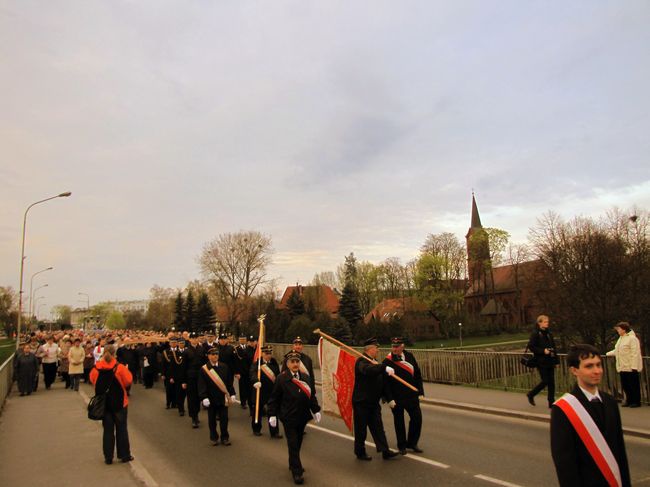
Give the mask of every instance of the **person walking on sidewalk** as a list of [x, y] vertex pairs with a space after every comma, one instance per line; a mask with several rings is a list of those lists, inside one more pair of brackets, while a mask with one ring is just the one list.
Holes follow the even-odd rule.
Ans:
[[42, 359], [43, 372], [45, 385], [46, 389], [50, 389], [56, 378], [57, 368], [57, 364], [60, 348], [54, 341], [54, 337], [50, 335], [47, 339], [47, 342], [39, 348], [38, 356]]
[[29, 395], [33, 392], [35, 381], [34, 377], [37, 376], [39, 367], [38, 361], [29, 343], [25, 343], [22, 348], [22, 353], [17, 354], [14, 360], [14, 380], [16, 380], [20, 394], [20, 396]]
[[541, 380], [532, 390], [527, 393], [528, 402], [534, 406], [535, 404], [534, 397], [545, 388], [547, 388], [548, 407], [550, 408], [555, 401], [555, 378], [554, 371], [555, 367], [559, 362], [556, 351], [555, 342], [549, 327], [549, 317], [545, 315], [539, 315], [537, 319], [536, 328], [532, 333], [529, 339], [528, 347], [533, 353], [537, 363], [537, 368], [540, 374]]
[[643, 365], [639, 341], [628, 322], [620, 322], [613, 327], [619, 336], [614, 349], [606, 353], [606, 356], [615, 356], [616, 360], [616, 370], [620, 373], [621, 384], [625, 394], [625, 403], [621, 406], [635, 408], [641, 406], [639, 373], [642, 371]]
[[81, 339], [78, 337], [74, 339], [74, 344], [70, 349], [68, 353], [69, 367], [69, 375], [71, 384], [70, 387], [71, 390], [78, 391], [81, 377], [83, 376], [84, 370], [83, 366], [85, 357], [85, 351], [83, 347], [81, 347]]
[[228, 408], [236, 399], [230, 368], [226, 364], [219, 361], [219, 349], [215, 347], [208, 350], [207, 354], [208, 360], [201, 368], [197, 379], [198, 393], [203, 405], [208, 411], [208, 425], [210, 440], [213, 446], [218, 445], [219, 437], [216, 428], [217, 417], [219, 418], [221, 437], [221, 443], [226, 446], [230, 446], [228, 427]]
[[103, 351], [103, 356], [96, 364], [90, 374], [90, 380], [95, 386], [95, 392], [101, 394], [108, 390], [106, 401], [104, 417], [102, 421], [103, 429], [103, 452], [106, 464], [112, 464], [115, 447], [117, 446], [117, 456], [124, 463], [132, 461], [127, 425], [128, 400], [127, 389], [132, 383], [132, 375], [126, 366], [117, 362], [115, 355], [115, 346], [106, 344]]

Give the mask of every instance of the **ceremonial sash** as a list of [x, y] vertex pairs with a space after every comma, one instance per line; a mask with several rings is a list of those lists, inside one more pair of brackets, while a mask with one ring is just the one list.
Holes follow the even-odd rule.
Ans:
[[273, 383], [275, 382], [276, 378], [275, 374], [267, 364], [262, 364], [260, 369]]
[[414, 376], [414, 366], [408, 362], [404, 360], [394, 360], [392, 354], [393, 353], [389, 353], [387, 357], [392, 362], [396, 365], [407, 371], [410, 375]]
[[310, 376], [310, 374], [306, 367], [303, 363], [304, 362], [300, 361], [300, 372], [308, 376]]
[[221, 392], [223, 392], [226, 398], [226, 403], [229, 404], [230, 400], [229, 392], [225, 384], [214, 368], [208, 368], [207, 363], [201, 367], [208, 376]]
[[293, 378], [292, 377], [292, 382], [298, 386], [300, 390], [301, 390], [306, 394], [309, 399], [311, 398], [311, 390], [310, 386], [306, 382]]
[[622, 486], [621, 476], [618, 464], [608, 444], [592, 418], [584, 407], [574, 395], [567, 393], [557, 400], [554, 404], [562, 410], [572, 425], [599, 469], [611, 487], [618, 487]]

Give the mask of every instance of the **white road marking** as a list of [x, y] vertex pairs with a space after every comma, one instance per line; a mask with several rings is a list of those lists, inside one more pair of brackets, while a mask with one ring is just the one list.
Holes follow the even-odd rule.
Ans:
[[491, 483], [505, 487], [521, 487], [520, 485], [504, 481], [498, 479], [483, 475], [475, 475], [474, 477]]
[[[132, 460], [129, 464], [132, 473], [136, 479], [140, 482], [146, 487], [159, 487], [158, 483], [154, 479], [148, 471], [140, 461], [136, 460]], [[86, 393], [82, 390], [78, 390], [78, 392], [82, 398], [86, 405], [90, 402], [90, 399]]]
[[[445, 469], [451, 466], [432, 460], [422, 457], [407, 454], [403, 457], [405, 458], [417, 461], [436, 467]], [[351, 441], [354, 441], [354, 437], [322, 427], [310, 424], [309, 423], [308, 427]], [[375, 444], [368, 441], [365, 441], [366, 445], [373, 447], [375, 447]]]

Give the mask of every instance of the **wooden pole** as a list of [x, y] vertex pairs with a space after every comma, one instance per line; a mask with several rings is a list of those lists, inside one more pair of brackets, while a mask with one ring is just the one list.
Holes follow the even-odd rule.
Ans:
[[[264, 344], [264, 324], [265, 314], [259, 315], [258, 321], [260, 325], [258, 340], [258, 350], [257, 377], [257, 381], [260, 382], [261, 380], [261, 365], [262, 347]], [[260, 400], [261, 388], [257, 388], [256, 391], [255, 419], [255, 423], [258, 424], [260, 419]]]
[[[344, 349], [349, 353], [356, 356], [361, 357], [374, 364], [379, 364], [376, 360], [370, 358], [351, 347], [328, 335], [318, 329], [313, 332], [319, 335]], [[395, 374], [390, 376], [388, 376], [396, 380], [408, 388], [416, 392], [419, 392], [417, 388], [407, 382]]]

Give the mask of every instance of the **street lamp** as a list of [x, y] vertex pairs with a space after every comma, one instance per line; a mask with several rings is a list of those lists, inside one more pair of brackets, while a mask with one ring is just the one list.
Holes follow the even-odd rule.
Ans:
[[50, 286], [47, 283], [38, 287], [32, 292], [30, 294], [30, 307], [29, 312], [30, 318], [33, 314], [34, 305], [34, 295], [39, 289]]
[[38, 315], [40, 314], [40, 310], [42, 307], [47, 305], [46, 303], [42, 303], [38, 306], [37, 315], [36, 313], [37, 319], [38, 321]]
[[462, 340], [462, 323], [460, 322], [458, 323], [459, 329], [460, 347], [462, 348], [463, 345]]
[[16, 350], [18, 350], [20, 342], [20, 336], [22, 320], [22, 310], [23, 288], [24, 265], [25, 257], [25, 248], [26, 226], [27, 216], [29, 211], [32, 207], [50, 200], [62, 197], [69, 197], [72, 193], [68, 191], [42, 200], [37, 201], [28, 206], [24, 213], [24, 217], [22, 233], [21, 258], [20, 269], [19, 300], [19, 305], [17, 321], [16, 340]]
[[53, 269], [52, 265], [49, 267], [35, 273], [31, 276], [30, 283], [30, 294], [29, 292], [30, 300], [30, 310], [29, 315], [32, 316], [33, 312], [33, 291], [32, 293], [33, 286], [33, 280], [35, 276], [39, 274]]

